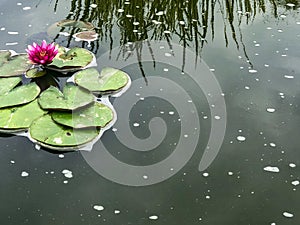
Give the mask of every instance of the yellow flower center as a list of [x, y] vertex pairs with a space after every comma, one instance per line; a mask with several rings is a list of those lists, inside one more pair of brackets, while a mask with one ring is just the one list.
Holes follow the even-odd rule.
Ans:
[[46, 55], [46, 51], [42, 51], [38, 54], [40, 54], [41, 57], [42, 55], [42, 57]]

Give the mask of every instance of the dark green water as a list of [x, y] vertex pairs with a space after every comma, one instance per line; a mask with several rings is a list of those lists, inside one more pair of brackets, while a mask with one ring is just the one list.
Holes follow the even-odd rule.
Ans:
[[[90, 153], [73, 152], [60, 155], [43, 150], [36, 150], [35, 145], [23, 137], [0, 135], [0, 164], [1, 170], [0, 193], [0, 224], [7, 225], [29, 224], [34, 225], [85, 225], [108, 224], [117, 225], [134, 224], [192, 225], [196, 224], [215, 225], [295, 225], [300, 223], [299, 189], [300, 173], [299, 129], [300, 119], [299, 103], [300, 99], [300, 9], [297, 1], [140, 1], [64, 1], [17, 1], [0, 1], [0, 49], [11, 49], [22, 53], [29, 42], [46, 39], [52, 42], [54, 38], [45, 33], [50, 25], [57, 21], [68, 18], [86, 20], [97, 26], [100, 39], [89, 46], [64, 35], [56, 36], [54, 41], [68, 47], [77, 46], [88, 48], [97, 55], [99, 68], [108, 64], [124, 70], [129, 73], [133, 81], [130, 89], [117, 100], [111, 99], [118, 113], [118, 121], [112, 130], [106, 132]], [[175, 149], [183, 153], [165, 166], [174, 173], [168, 179], [162, 166], [153, 174], [146, 174], [140, 178], [146, 167], [162, 161], [173, 155]], [[109, 161], [104, 161], [93, 153], [107, 151], [126, 165], [134, 165], [136, 170], [122, 170]], [[224, 96], [216, 98], [208, 91], [213, 85], [209, 83], [198, 84], [196, 77], [214, 76]], [[206, 150], [217, 152], [216, 157], [204, 171], [197, 170]], [[176, 55], [171, 57], [177, 64], [159, 54], [163, 45], [169, 51], [171, 45]], [[91, 165], [93, 158], [107, 169], [102, 173]], [[211, 146], [220, 141], [221, 149], [206, 149], [211, 140]], [[72, 178], [68, 178], [61, 172], [66, 169], [72, 171]], [[182, 146], [178, 142], [181, 137], [188, 138], [187, 144]], [[223, 140], [222, 136], [221, 124], [227, 124]], [[146, 60], [145, 52], [153, 57], [155, 62]], [[266, 171], [267, 167], [278, 168], [279, 172]], [[165, 125], [158, 119], [149, 123], [155, 116], [165, 120]], [[182, 164], [182, 156], [193, 154]], [[214, 114], [216, 109], [223, 113], [226, 108], [226, 114]], [[175, 47], [179, 45], [183, 46], [178, 53]], [[198, 137], [194, 148], [190, 145]], [[198, 123], [194, 123], [194, 117], [199, 118]], [[189, 128], [185, 134], [185, 122]], [[22, 172], [27, 172], [29, 176], [22, 176]], [[131, 114], [126, 114], [129, 105]], [[213, 131], [214, 123], [219, 128]], [[135, 137], [129, 136], [130, 129]], [[206, 63], [210, 69], [202, 67]]]

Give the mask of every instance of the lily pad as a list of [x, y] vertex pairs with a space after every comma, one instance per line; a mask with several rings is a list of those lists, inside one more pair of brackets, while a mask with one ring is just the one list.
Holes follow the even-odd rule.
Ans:
[[30, 70], [26, 71], [25, 76], [27, 78], [35, 78], [40, 77], [46, 75], [47, 71], [46, 73], [46, 70], [42, 70], [39, 68], [31, 68], [33, 69], [28, 69]]
[[104, 127], [110, 122], [113, 120], [113, 113], [112, 109], [104, 104], [97, 102], [94, 103], [94, 104], [84, 109], [73, 112], [53, 112], [52, 115], [52, 119], [56, 122], [63, 125], [75, 128], [97, 127]]
[[54, 59], [53, 59], [52, 63], [48, 65], [48, 68], [63, 71], [71, 71], [75, 69], [76, 70], [83, 68], [90, 64], [93, 60], [94, 58], [93, 53], [83, 48], [80, 48], [76, 47], [69, 50], [68, 51], [64, 48], [60, 47], [58, 53]]
[[94, 68], [89, 68], [78, 72], [74, 75], [74, 79], [75, 83], [95, 93], [103, 93], [108, 92], [117, 91], [123, 88], [127, 84], [129, 80], [128, 75], [124, 72], [120, 70], [113, 68], [107, 67], [102, 69], [101, 74]]
[[89, 42], [94, 41], [98, 39], [98, 34], [94, 31], [82, 31], [84, 32], [80, 32], [73, 35], [73, 36], [75, 39], [75, 41], [87, 41]]
[[10, 91], [11, 90], [18, 84], [22, 81], [22, 78], [20, 77], [10, 77], [8, 78], [0, 78], [0, 96]]
[[27, 104], [20, 106], [1, 109], [0, 110], [0, 128], [2, 131], [13, 132], [23, 130], [28, 128], [34, 120], [42, 116], [48, 112], [43, 110], [42, 110], [39, 105], [36, 99], [33, 101]]
[[64, 151], [69, 150], [73, 150], [91, 141], [97, 137], [99, 133], [99, 129], [91, 128], [93, 129], [77, 129], [71, 128], [57, 124], [52, 120], [51, 116], [47, 114], [47, 115], [41, 117], [33, 122], [30, 127], [29, 130], [31, 138], [35, 140], [40, 144], [45, 147], [52, 149]]
[[41, 94], [39, 98], [39, 102], [40, 106], [44, 109], [61, 110], [74, 110], [80, 108], [89, 104], [93, 102], [94, 101], [94, 97], [90, 92], [86, 91], [79, 87], [74, 85], [68, 84], [67, 83], [63, 90], [63, 94], [58, 88], [52, 86], [50, 87]]
[[23, 74], [32, 66], [28, 60], [27, 54], [21, 54], [13, 56], [11, 56], [11, 52], [9, 51], [0, 51], [0, 77], [4, 77], [19, 76]]
[[0, 108], [8, 107], [13, 106], [24, 104], [25, 104], [32, 101], [39, 95], [40, 91], [40, 90], [39, 86], [35, 83], [31, 83], [29, 84], [17, 87], [6, 93], [2, 95], [0, 95]]

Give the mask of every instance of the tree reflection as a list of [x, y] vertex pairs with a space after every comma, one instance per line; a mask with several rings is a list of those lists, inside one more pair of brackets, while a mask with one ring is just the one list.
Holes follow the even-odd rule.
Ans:
[[[267, 11], [276, 18], [278, 17], [278, 8], [280, 5], [291, 9], [291, 6], [286, 6], [286, 2], [281, 0], [189, 0], [185, 1], [173, 0], [150, 0], [152, 1], [131, 0], [72, 0], [70, 12], [65, 19], [81, 20], [90, 22], [94, 24], [99, 35], [99, 42], [93, 42], [91, 48], [95, 53], [99, 48], [99, 44], [102, 40], [109, 44], [111, 50], [114, 44], [114, 36], [119, 37], [119, 43], [123, 48], [120, 54], [125, 54], [128, 50], [140, 53], [138, 41], [153, 40], [165, 40], [171, 45], [172, 39], [180, 43], [184, 48], [189, 47], [195, 49], [197, 57], [201, 55], [201, 51], [208, 40], [214, 40], [215, 36], [215, 18], [221, 16], [223, 20], [223, 33], [225, 47], [232, 41], [237, 49], [242, 50], [248, 60], [248, 55], [243, 41], [242, 24], [247, 24], [253, 21], [258, 13], [266, 13]], [[292, 8], [297, 8], [298, 0], [289, 0], [289, 3], [296, 5]], [[72, 34], [68, 40], [68, 46], [72, 40]], [[59, 1], [60, 0], [56, 0], [55, 5], [55, 11]], [[76, 32], [75, 27], [71, 34]], [[151, 45], [148, 50], [151, 51]], [[92, 7], [94, 3], [96, 7]]]

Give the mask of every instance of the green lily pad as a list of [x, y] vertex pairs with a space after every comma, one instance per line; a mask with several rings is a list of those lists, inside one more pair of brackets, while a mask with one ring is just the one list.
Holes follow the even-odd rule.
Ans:
[[43, 92], [41, 94], [38, 100], [40, 105], [43, 109], [68, 110], [74, 110], [80, 108], [93, 102], [94, 101], [94, 97], [90, 92], [86, 91], [79, 87], [74, 85], [68, 84], [66, 84], [63, 90], [63, 94], [58, 88], [52, 86]]
[[24, 104], [25, 104], [32, 101], [39, 95], [40, 91], [40, 90], [39, 86], [35, 83], [31, 83], [29, 84], [17, 87], [6, 93], [2, 95], [0, 95], [0, 108], [8, 107], [13, 106]]
[[46, 75], [47, 71], [46, 73], [46, 70], [42, 70], [39, 68], [34, 68], [27, 70], [25, 74], [26, 78], [35, 78], [40, 77]]
[[0, 128], [2, 131], [13, 132], [23, 130], [28, 128], [34, 120], [42, 116], [48, 112], [43, 110], [42, 110], [39, 105], [36, 99], [33, 101], [27, 104], [20, 106], [1, 109], [0, 110]]
[[113, 120], [113, 112], [111, 108], [101, 103], [97, 102], [94, 103], [94, 104], [86, 108], [72, 112], [54, 112], [50, 115], [52, 115], [52, 119], [56, 122], [63, 125], [75, 128], [97, 127], [104, 127], [110, 122]]
[[78, 72], [74, 75], [74, 79], [75, 83], [91, 91], [91, 92], [98, 93], [117, 91], [123, 88], [129, 81], [128, 75], [124, 72], [120, 70], [108, 67], [102, 69], [101, 74], [94, 68], [89, 68]]
[[93, 129], [77, 129], [71, 128], [57, 124], [52, 120], [51, 116], [47, 114], [47, 115], [41, 117], [34, 121], [30, 126], [29, 131], [31, 138], [35, 140], [40, 144], [45, 147], [52, 149], [64, 151], [69, 150], [73, 150], [91, 141], [97, 137], [99, 133], [99, 129], [91, 128]]
[[26, 54], [21, 54], [13, 56], [11, 56], [11, 52], [7, 51], [0, 51], [0, 77], [4, 77], [19, 76], [23, 74], [32, 66], [28, 60], [28, 58]]
[[47, 66], [47, 68], [65, 71], [71, 71], [75, 69], [80, 69], [85, 67], [90, 64], [93, 60], [94, 58], [93, 53], [83, 48], [79, 48], [77, 47], [73, 48], [68, 51], [66, 51], [66, 49], [62, 47], [60, 47], [58, 53], [53, 60], [52, 63]]
[[22, 81], [22, 78], [20, 77], [10, 77], [8, 78], [0, 78], [0, 96], [10, 91], [11, 90], [18, 84]]
[[11, 52], [7, 50], [1, 50], [0, 53], [0, 65], [2, 65], [9, 60], [10, 56], [11, 56]]

